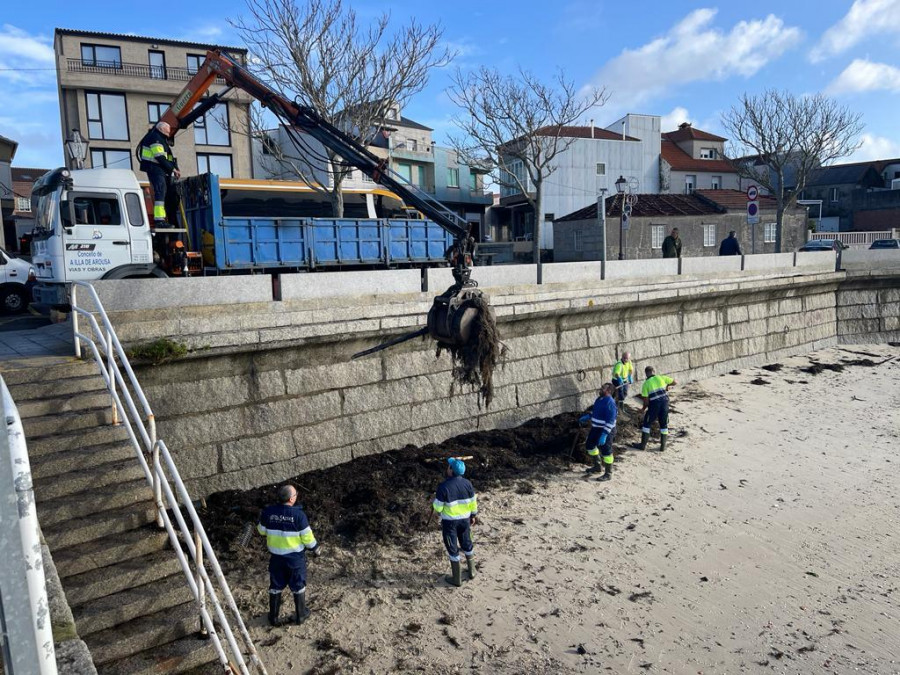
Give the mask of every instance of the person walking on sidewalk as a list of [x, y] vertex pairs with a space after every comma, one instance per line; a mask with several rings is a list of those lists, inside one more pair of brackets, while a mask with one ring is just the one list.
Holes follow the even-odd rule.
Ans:
[[306, 579], [306, 550], [318, 557], [321, 553], [321, 547], [316, 541], [306, 515], [301, 506], [296, 504], [298, 494], [294, 485], [286, 484], [278, 488], [277, 496], [280, 503], [264, 508], [256, 530], [267, 538], [267, 546], [270, 553], [269, 570], [270, 581], [268, 622], [273, 626], [280, 625], [279, 615], [283, 589], [289, 585], [295, 601], [294, 623], [302, 624], [310, 614], [305, 601]]
[[443, 541], [451, 563], [451, 576], [444, 578], [448, 583], [456, 587], [461, 586], [460, 549], [465, 556], [470, 580], [474, 578], [476, 571], [474, 559], [474, 548], [471, 535], [471, 526], [477, 523], [477, 499], [473, 486], [464, 476], [466, 468], [462, 460], [450, 457], [445, 471], [446, 479], [439, 485], [432, 505], [433, 511], [440, 515]]
[[[589, 416], [591, 423], [591, 429], [586, 440], [585, 447], [586, 453], [593, 459], [594, 464], [586, 470], [591, 473], [596, 472], [603, 468], [604, 472], [598, 480], [608, 482], [612, 477], [614, 459], [612, 447], [616, 432], [616, 423], [618, 411], [614, 396], [616, 390], [612, 383], [603, 383], [600, 391], [600, 395], [596, 400]], [[586, 421], [587, 414], [580, 419]]]
[[725, 256], [742, 255], [739, 242], [734, 231], [730, 231], [729, 236], [720, 243], [719, 256]]
[[612, 384], [614, 384], [617, 403], [620, 409], [627, 399], [628, 393], [628, 385], [633, 383], [634, 366], [630, 358], [630, 352], [622, 352], [621, 357], [614, 366], [612, 377]]
[[646, 379], [643, 385], [641, 393], [643, 404], [641, 411], [643, 415], [641, 443], [633, 446], [641, 450], [645, 450], [649, 439], [652, 423], [657, 420], [660, 430], [660, 451], [664, 451], [667, 444], [669, 403], [668, 388], [678, 383], [672, 378], [665, 375], [656, 375], [653, 366], [648, 366], [645, 370]]

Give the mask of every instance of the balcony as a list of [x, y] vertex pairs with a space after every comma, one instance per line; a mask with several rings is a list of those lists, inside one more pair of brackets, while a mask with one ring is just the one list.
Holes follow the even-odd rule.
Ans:
[[[155, 66], [143, 64], [107, 61], [89, 61], [70, 57], [67, 61], [67, 73], [94, 74], [109, 77], [123, 77], [149, 79], [161, 81], [188, 82], [197, 73], [186, 68]], [[216, 77], [216, 82], [220, 84], [224, 83], [224, 79]]]

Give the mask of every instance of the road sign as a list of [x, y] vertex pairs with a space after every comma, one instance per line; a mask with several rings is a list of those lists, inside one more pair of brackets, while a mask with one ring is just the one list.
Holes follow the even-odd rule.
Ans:
[[630, 221], [630, 217], [627, 213], [623, 213], [622, 218], [622, 229], [624, 230], [628, 230], [629, 228]]
[[750, 185], [747, 190], [747, 197], [748, 201], [756, 201], [758, 197], [758, 188], [754, 185]]
[[759, 221], [759, 207], [757, 201], [753, 200], [754, 201], [748, 201], [747, 206], [747, 218], [748, 224], [757, 224]]

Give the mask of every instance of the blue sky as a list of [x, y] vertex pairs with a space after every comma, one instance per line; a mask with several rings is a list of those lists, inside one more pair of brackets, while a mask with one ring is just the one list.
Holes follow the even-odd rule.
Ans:
[[[897, 123], [900, 100], [900, 0], [757, 0], [752, 3], [648, 0], [644, 3], [574, 0], [555, 3], [533, 0], [441, 3], [401, 0], [386, 3], [358, 0], [353, 4], [362, 16], [389, 10], [394, 21], [441, 22], [446, 39], [459, 53], [453, 67], [470, 68], [484, 64], [511, 73], [521, 66], [549, 79], [559, 67], [578, 85], [604, 85], [611, 95], [606, 105], [590, 114], [604, 127], [627, 111], [663, 115], [665, 131], [685, 120], [708, 131], [721, 132], [720, 117], [742, 94], [777, 86], [801, 95], [822, 90], [863, 115], [862, 145], [853, 158], [859, 160], [900, 156], [900, 127]], [[231, 44], [240, 43], [227, 19], [247, 13], [243, 0], [196, 0], [176, 6], [161, 5], [156, 17], [146, 3], [101, 2], [81, 3], [76, 12], [69, 2], [7, 2], [0, 22], [0, 133], [21, 143], [13, 165], [49, 167], [63, 164], [51, 41], [55, 26]], [[435, 139], [442, 143], [453, 129], [450, 119], [456, 110], [445, 94], [451, 72], [447, 69], [434, 72], [428, 87], [405, 108], [404, 115], [435, 128]]]

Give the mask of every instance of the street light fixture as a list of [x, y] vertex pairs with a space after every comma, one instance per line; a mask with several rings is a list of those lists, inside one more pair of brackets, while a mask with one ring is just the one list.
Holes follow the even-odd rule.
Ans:
[[625, 260], [625, 210], [626, 202], [625, 195], [628, 184], [628, 182], [621, 174], [615, 183], [617, 193], [622, 196], [621, 202], [620, 223], [619, 251], [618, 258], [620, 260]]
[[81, 135], [78, 129], [73, 129], [70, 138], [64, 142], [70, 158], [75, 169], [83, 169], [89, 143]]

